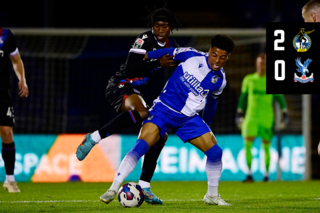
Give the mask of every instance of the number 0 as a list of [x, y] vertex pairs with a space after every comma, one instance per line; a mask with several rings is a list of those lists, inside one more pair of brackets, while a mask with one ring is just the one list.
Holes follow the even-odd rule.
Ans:
[[277, 51], [284, 51], [285, 48], [283, 47], [279, 47], [278, 45], [279, 43], [283, 43], [284, 41], [284, 31], [282, 30], [275, 30], [274, 32], [274, 36], [276, 36], [280, 35], [280, 38], [279, 39], [275, 39], [274, 44], [274, 50]]
[[[285, 61], [283, 60], [276, 60], [275, 63], [275, 80], [280, 81], [286, 80], [285, 79]], [[281, 71], [281, 76], [279, 76], [279, 65], [281, 65], [281, 66], [280, 73]]]

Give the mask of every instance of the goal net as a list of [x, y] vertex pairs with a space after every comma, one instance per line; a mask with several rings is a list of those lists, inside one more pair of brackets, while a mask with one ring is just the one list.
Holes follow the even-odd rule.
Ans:
[[[104, 91], [109, 79], [125, 61], [129, 50], [136, 37], [147, 29], [17, 29], [11, 29], [16, 36], [18, 46], [25, 66], [27, 82], [31, 94], [27, 100], [18, 98], [17, 93], [17, 87], [12, 87], [12, 93], [14, 98], [16, 119], [15, 133], [83, 133], [94, 130], [102, 126], [116, 115], [113, 109], [108, 105], [104, 96]], [[181, 29], [172, 35], [181, 47], [191, 47], [203, 51], [208, 51], [211, 37], [219, 33], [227, 34], [235, 40], [236, 47], [225, 68], [228, 83], [219, 100], [217, 109], [212, 126], [213, 131], [218, 134], [240, 133], [235, 124], [235, 116], [242, 80], [246, 74], [255, 72], [255, 59], [258, 53], [265, 51], [266, 41], [265, 30], [261, 29], [248, 30], [226, 29]], [[291, 122], [286, 133], [301, 134], [302, 106], [301, 96], [293, 95], [285, 95], [288, 105]], [[152, 106], [152, 100], [157, 97], [169, 76], [169, 73], [163, 72], [157, 74], [147, 91], [146, 100], [148, 104]], [[120, 133], [137, 133], [137, 128], [127, 128]], [[17, 80], [12, 73], [12, 84], [16, 86]]]

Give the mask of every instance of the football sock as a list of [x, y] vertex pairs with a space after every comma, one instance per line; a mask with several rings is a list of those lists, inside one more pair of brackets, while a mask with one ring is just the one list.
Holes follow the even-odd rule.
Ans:
[[101, 137], [98, 130], [94, 131], [91, 135], [91, 137], [97, 144], [101, 139]]
[[218, 186], [212, 186], [208, 185], [208, 188], [207, 195], [212, 197], [213, 196], [217, 196], [218, 194]]
[[270, 159], [270, 143], [263, 143], [263, 146], [265, 154], [265, 165], [267, 173], [269, 171]]
[[102, 128], [98, 130], [101, 138], [104, 138], [115, 133], [128, 126], [130, 126], [138, 123], [138, 124], [142, 122], [142, 119], [138, 111], [132, 110], [134, 111], [130, 110], [129, 111], [123, 112], [119, 114], [119, 115], [109, 122], [104, 126]]
[[121, 183], [122, 183], [127, 176], [132, 172], [136, 165], [139, 159], [149, 150], [149, 146], [147, 142], [141, 139], [138, 139], [135, 145], [126, 155], [122, 161], [114, 179], [115, 180]]
[[113, 180], [113, 182], [110, 188], [109, 189], [109, 190], [113, 190], [117, 192], [118, 192], [119, 189], [122, 182], [116, 181], [118, 180]]
[[7, 176], [8, 175], [12, 175], [14, 174], [15, 156], [15, 145], [13, 141], [12, 143], [8, 144], [2, 143], [2, 156], [4, 163]]
[[15, 182], [15, 180], [14, 175], [6, 175], [6, 179], [5, 182]]
[[140, 179], [139, 181], [139, 185], [143, 188], [150, 188], [151, 186], [150, 187], [150, 182], [147, 182]]
[[143, 165], [141, 174], [140, 179], [141, 180], [145, 181], [150, 183], [156, 167], [158, 158], [165, 144], [163, 138], [161, 138], [156, 144], [151, 147], [145, 155]]
[[250, 171], [251, 169], [252, 155], [251, 151], [252, 145], [253, 147], [253, 142], [251, 141], [245, 141], [245, 144], [246, 158], [247, 165], [249, 169]]
[[207, 155], [206, 168], [206, 172], [208, 180], [208, 189], [207, 194], [210, 196], [214, 196], [218, 195], [218, 189], [219, 181], [221, 176], [222, 164], [221, 157], [222, 159], [222, 150], [217, 144], [215, 145], [205, 152], [206, 157]]

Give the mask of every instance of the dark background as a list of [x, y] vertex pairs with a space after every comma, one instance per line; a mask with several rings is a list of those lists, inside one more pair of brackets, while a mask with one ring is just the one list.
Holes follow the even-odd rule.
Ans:
[[[267, 53], [268, 57], [267, 64], [267, 93], [270, 94], [320, 94], [320, 82], [318, 78], [318, 67], [320, 67], [320, 62], [318, 59], [318, 51], [320, 48], [320, 40], [318, 39], [320, 36], [320, 27], [318, 23], [268, 23], [267, 32]], [[312, 33], [308, 34], [312, 43], [310, 49], [305, 52], [297, 52], [293, 45], [293, 39], [299, 32], [301, 28], [305, 28], [305, 32], [315, 29]], [[294, 73], [301, 77], [301, 72], [296, 71], [297, 67], [294, 59], [301, 58], [302, 65], [308, 58], [313, 60], [308, 66], [309, 72], [305, 75], [310, 76], [312, 72], [314, 77], [314, 82], [302, 83], [293, 81]], [[285, 60], [285, 79], [282, 81], [275, 80], [274, 64], [276, 60]], [[275, 39], [280, 39], [280, 35], [274, 37], [274, 30], [284, 30], [284, 42], [278, 45], [280, 47], [284, 47], [284, 51], [274, 51], [274, 43]], [[279, 67], [279, 73], [281, 68]]]
[[[11, 1], [5, 0], [1, 1], [0, 12], [0, 26], [13, 27], [44, 27], [67, 28], [134, 28], [145, 27], [145, 21], [143, 20], [148, 14], [146, 7], [150, 10], [164, 6], [164, 2], [160, 0], [156, 1], [145, 0], [115, 1], [110, 1], [92, 0], [88, 1], [60, 0], [34, 0], [30, 1], [20, 0]], [[279, 1], [273, 0], [246, 0], [240, 1], [236, 0], [226, 1], [185, 0], [183, 1], [167, 1], [167, 8], [175, 11], [181, 21], [182, 28], [208, 27], [213, 28], [242, 28], [265, 27], [267, 22], [302, 22], [301, 8], [308, 0], [283, 0]]]

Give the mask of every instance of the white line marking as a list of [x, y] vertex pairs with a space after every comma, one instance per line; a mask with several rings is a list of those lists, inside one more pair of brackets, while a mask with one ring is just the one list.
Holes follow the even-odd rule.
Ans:
[[34, 200], [36, 201], [0, 201], [0, 203], [59, 203], [59, 202], [63, 203], [66, 202], [64, 203], [81, 202], [101, 202], [98, 200], [42, 200], [44, 201], [38, 200]]
[[[98, 200], [33, 200], [35, 201], [30, 200], [28, 201], [0, 201], [0, 203], [69, 203], [86, 202], [101, 202]], [[175, 202], [184, 201], [188, 202], [193, 201], [204, 201], [201, 199], [192, 199], [188, 200], [184, 199], [167, 199], [169, 200], [164, 200], [162, 201], [169, 202]]]

